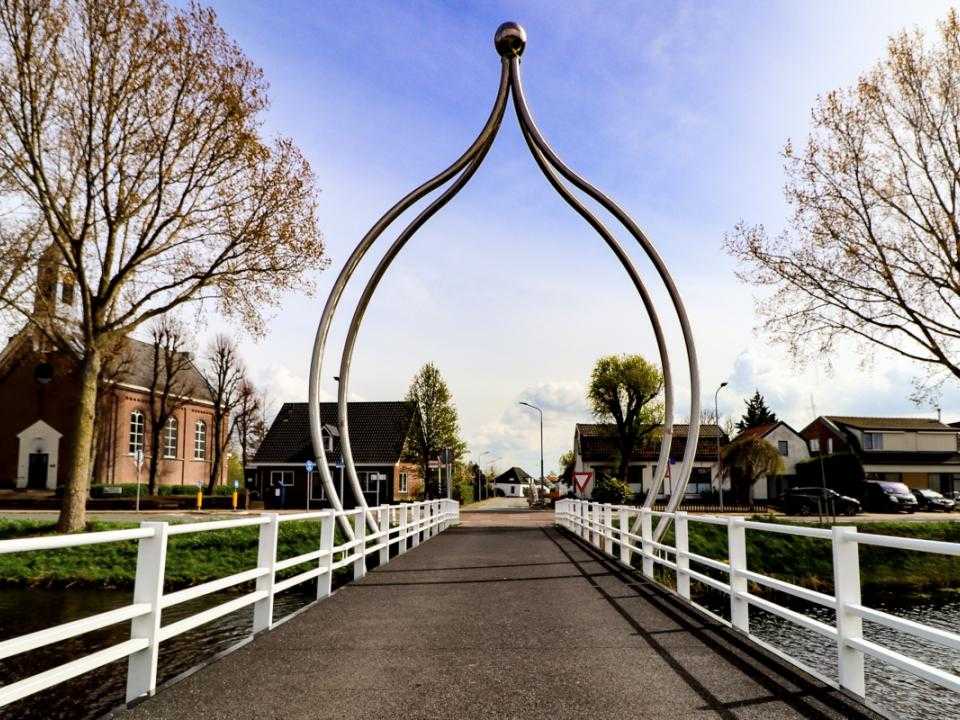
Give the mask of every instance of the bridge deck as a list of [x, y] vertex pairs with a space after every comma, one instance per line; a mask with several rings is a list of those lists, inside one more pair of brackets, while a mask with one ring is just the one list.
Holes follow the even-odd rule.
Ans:
[[466, 513], [464, 525], [441, 534], [271, 632], [118, 716], [126, 720], [280, 718], [287, 720], [329, 718], [617, 718], [876, 718], [834, 691], [797, 672], [677, 603], [670, 595], [626, 572], [564, 533], [520, 515]]

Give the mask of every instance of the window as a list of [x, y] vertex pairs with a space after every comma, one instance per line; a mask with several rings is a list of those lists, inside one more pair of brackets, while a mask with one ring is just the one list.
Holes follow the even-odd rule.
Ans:
[[195, 424], [195, 435], [194, 458], [200, 460], [206, 459], [206, 423], [199, 419]]
[[178, 420], [174, 417], [169, 417], [165, 427], [163, 439], [164, 447], [163, 458], [176, 458], [178, 450]]
[[145, 421], [143, 413], [138, 410], [134, 410], [130, 416], [129, 439], [128, 451], [132, 455], [142, 452], [144, 447]]
[[74, 283], [65, 280], [61, 285], [61, 294], [60, 298], [61, 304], [68, 306], [72, 306], [74, 297]]
[[789, 446], [788, 441], [784, 440], [779, 440], [777, 443], [779, 454], [784, 457], [789, 457]]
[[399, 486], [399, 492], [404, 493], [408, 492], [408, 476], [406, 472], [401, 472], [399, 475], [398, 488]]
[[276, 486], [294, 486], [294, 472], [291, 470], [285, 470], [279, 471], [275, 470], [271, 472], [271, 485]]
[[333, 452], [333, 439], [329, 432], [322, 430], [322, 435], [325, 452]]
[[863, 444], [864, 450], [883, 450], [883, 437], [882, 433], [876, 432], [864, 432], [863, 437], [864, 442]]

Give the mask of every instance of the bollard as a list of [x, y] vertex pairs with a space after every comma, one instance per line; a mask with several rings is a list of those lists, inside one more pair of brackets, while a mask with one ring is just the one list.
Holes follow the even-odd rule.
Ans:
[[202, 508], [203, 499], [202, 488], [198, 488], [196, 499], [196, 510], [200, 511]]
[[232, 497], [231, 499], [232, 505], [232, 509], [235, 513], [238, 508], [238, 492], [235, 488], [232, 493]]

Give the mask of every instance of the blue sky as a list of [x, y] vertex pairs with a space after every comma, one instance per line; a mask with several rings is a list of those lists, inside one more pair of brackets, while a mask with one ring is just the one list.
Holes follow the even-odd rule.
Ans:
[[[733, 262], [720, 251], [721, 237], [741, 218], [777, 230], [786, 219], [780, 151], [788, 138], [802, 145], [816, 95], [851, 83], [883, 54], [887, 36], [905, 26], [931, 30], [949, 5], [936, 2], [759, 3], [259, 2], [213, 1], [224, 27], [264, 70], [272, 88], [266, 132], [289, 135], [305, 150], [319, 181], [322, 224], [332, 265], [314, 276], [316, 295], [290, 294], [275, 314], [264, 340], [244, 339], [243, 347], [254, 377], [268, 387], [275, 402], [305, 399], [309, 352], [323, 302], [340, 266], [358, 240], [388, 206], [457, 157], [479, 131], [494, 98], [500, 65], [491, 40], [498, 23], [511, 18], [525, 25], [529, 40], [522, 64], [527, 95], [542, 131], [565, 160], [623, 205], [649, 234], [667, 261], [688, 304], [698, 344], [706, 403], [721, 379], [732, 383], [721, 395], [721, 414], [740, 414], [743, 398], [758, 387], [781, 416], [800, 427], [817, 413], [932, 413], [908, 402], [913, 367], [880, 355], [862, 368], [863, 353], [844, 352], [827, 367], [798, 368], [754, 330], [754, 292], [735, 279]], [[516, 405], [524, 399], [544, 406], [547, 470], [571, 443], [575, 421], [589, 419], [583, 389], [596, 356], [613, 352], [639, 352], [653, 360], [657, 352], [641, 304], [611, 253], [550, 189], [529, 156], [510, 108], [497, 141], [482, 169], [462, 193], [414, 238], [386, 276], [367, 313], [355, 357], [351, 390], [359, 399], [399, 399], [422, 362], [437, 361], [454, 393], [466, 439], [475, 457], [485, 451], [535, 473], [540, 449], [535, 414]], [[393, 235], [383, 238], [348, 291], [327, 359], [325, 391], [332, 398], [343, 332], [360, 286]], [[690, 401], [677, 328], [668, 330], [683, 403]], [[944, 398], [944, 415], [960, 416], [955, 390]], [[636, 262], [655, 285], [648, 263], [635, 252]], [[664, 293], [654, 295], [666, 311]]]

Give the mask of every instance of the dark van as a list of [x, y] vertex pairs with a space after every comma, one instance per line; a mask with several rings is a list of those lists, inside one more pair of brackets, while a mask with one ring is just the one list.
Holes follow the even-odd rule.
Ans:
[[875, 512], [904, 512], [912, 513], [916, 511], [918, 504], [916, 499], [910, 490], [904, 483], [892, 481], [879, 481], [867, 480], [864, 484], [864, 493], [862, 501], [865, 510]]

